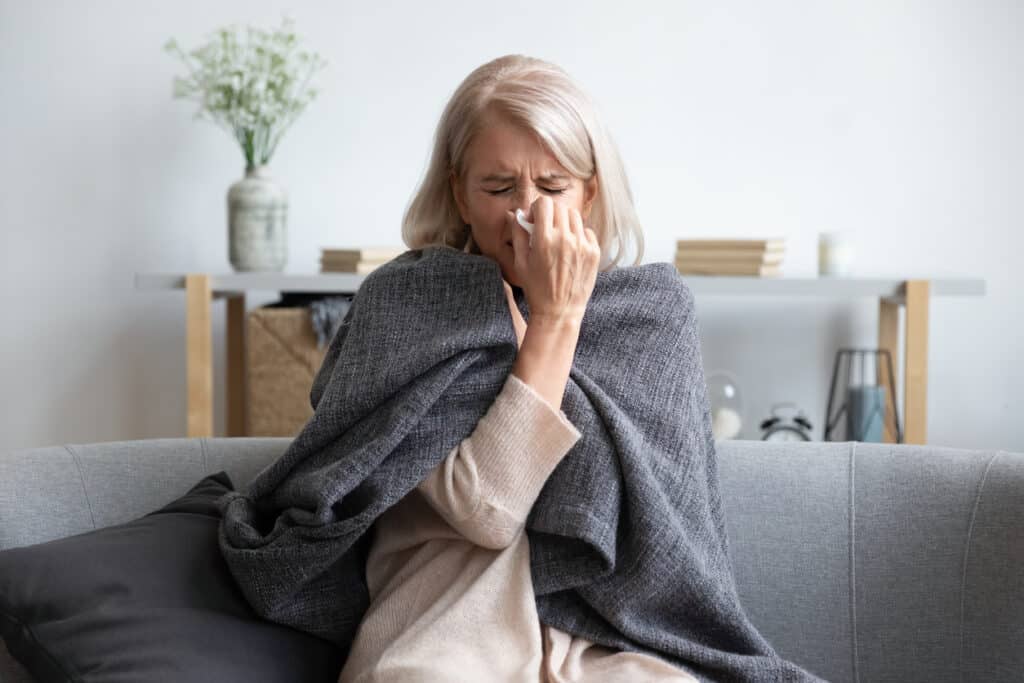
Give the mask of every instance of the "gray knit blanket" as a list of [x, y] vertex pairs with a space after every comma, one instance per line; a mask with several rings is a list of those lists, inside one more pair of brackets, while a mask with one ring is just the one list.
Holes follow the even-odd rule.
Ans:
[[[541, 622], [608, 647], [654, 654], [709, 681], [799, 681], [819, 679], [778, 656], [745, 615], [734, 584], [719, 492], [714, 445], [692, 295], [670, 263], [654, 263], [599, 272], [584, 318], [561, 409], [583, 435], [548, 478], [527, 520], [532, 578]], [[408, 251], [366, 276], [331, 343], [311, 389], [312, 417], [279, 459], [260, 472], [245, 491], [228, 493], [221, 501], [220, 549], [243, 594], [261, 617], [314, 634], [349, 649], [369, 602], [364, 569], [374, 520], [417, 486], [476, 427], [508, 377], [517, 352], [516, 336], [497, 262], [443, 246]], [[516, 288], [516, 302], [528, 323], [529, 313], [521, 289]]]

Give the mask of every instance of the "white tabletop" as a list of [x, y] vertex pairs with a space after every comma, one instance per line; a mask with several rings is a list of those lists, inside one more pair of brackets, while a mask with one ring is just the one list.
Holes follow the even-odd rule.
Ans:
[[[903, 284], [906, 278], [810, 277], [758, 277], [681, 275], [695, 296], [716, 295], [743, 295], [899, 298], [903, 296]], [[346, 273], [312, 273], [306, 274], [259, 272], [209, 273], [212, 294], [232, 294], [253, 291], [266, 291], [346, 294], [356, 292], [366, 276]], [[930, 295], [935, 296], [984, 296], [986, 289], [985, 280], [980, 278], [941, 277], [930, 280]], [[185, 273], [135, 273], [135, 288], [141, 290], [183, 289], [185, 285]], [[912, 279], [930, 279], [925, 277], [916, 276]]]

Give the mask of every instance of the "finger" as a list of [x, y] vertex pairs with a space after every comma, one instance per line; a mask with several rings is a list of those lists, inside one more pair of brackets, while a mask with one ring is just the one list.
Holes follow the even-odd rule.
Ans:
[[592, 228], [584, 227], [584, 232], [587, 242], [590, 246], [595, 263], [600, 264], [602, 256], [602, 250], [601, 245], [596, 233]]
[[599, 242], [597, 239], [595, 231], [585, 225], [582, 217], [577, 210], [576, 216], [579, 222], [575, 224], [578, 229], [577, 233], [580, 239], [581, 248], [586, 251], [593, 261], [600, 262], [601, 251]]
[[533, 234], [534, 237], [533, 244], [545, 245], [549, 243], [551, 239], [551, 233], [553, 229], [554, 217], [554, 211], [553, 200], [549, 197], [545, 195], [540, 195], [533, 203], [531, 207], [533, 218], [534, 229]]
[[582, 218], [577, 208], [571, 207], [569, 211], [569, 218], [570, 224], [569, 229], [575, 240], [578, 257], [583, 262], [587, 262], [590, 258], [591, 246], [586, 238]]
[[563, 235], [568, 232], [572, 232], [572, 228], [569, 216], [570, 210], [569, 212], [570, 207], [560, 203], [556, 205], [556, 214], [558, 228]]
[[528, 262], [528, 257], [531, 247], [531, 237], [525, 230], [520, 227], [513, 234], [514, 267], [521, 283], [525, 283], [528, 270], [527, 266]]
[[582, 218], [578, 210], [574, 208], [572, 208], [569, 213], [571, 229], [579, 241], [580, 245], [586, 245], [589, 241], [585, 233]]

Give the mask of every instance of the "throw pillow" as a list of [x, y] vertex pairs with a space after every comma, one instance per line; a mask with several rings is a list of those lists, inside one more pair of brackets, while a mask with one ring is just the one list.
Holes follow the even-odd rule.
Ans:
[[315, 636], [262, 619], [250, 608], [223, 559], [216, 540], [220, 518], [215, 501], [233, 487], [226, 472], [202, 478], [186, 495], [156, 511], [130, 522], [40, 544], [0, 551], [0, 632], [10, 652], [40, 683], [100, 683], [129, 680], [143, 683], [195, 681], [254, 682], [336, 681], [343, 662], [342, 652], [332, 644]]

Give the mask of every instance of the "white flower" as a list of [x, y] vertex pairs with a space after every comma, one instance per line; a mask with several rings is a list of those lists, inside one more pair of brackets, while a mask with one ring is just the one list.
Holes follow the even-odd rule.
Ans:
[[252, 27], [246, 27], [246, 41], [239, 40], [239, 29], [234, 26], [218, 29], [206, 44], [186, 54], [173, 38], [164, 45], [165, 51], [178, 55], [190, 71], [188, 78], [174, 77], [172, 97], [194, 99], [200, 104], [195, 118], [206, 117], [226, 128], [240, 144], [249, 166], [268, 163], [286, 129], [315, 97], [319, 90], [308, 86], [313, 74], [328, 64], [317, 53], [296, 52], [297, 39], [293, 31], [294, 21], [285, 15], [281, 28], [272, 33]]

